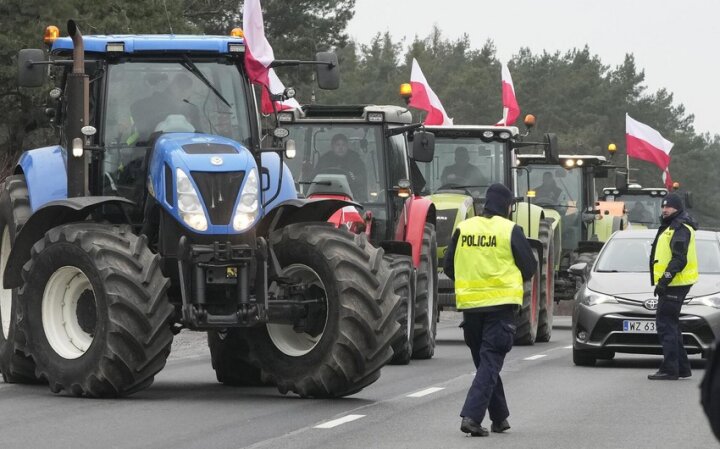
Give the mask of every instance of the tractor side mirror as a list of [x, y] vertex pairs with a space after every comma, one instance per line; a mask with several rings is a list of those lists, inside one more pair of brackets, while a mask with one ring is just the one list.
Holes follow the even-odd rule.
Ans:
[[321, 63], [316, 65], [316, 75], [318, 84], [321, 89], [328, 90], [334, 90], [339, 88], [340, 82], [338, 60], [337, 54], [330, 52], [318, 52], [316, 55], [316, 60]]
[[41, 87], [45, 82], [48, 71], [47, 61], [45, 52], [41, 49], [21, 49], [18, 54], [18, 85], [21, 87], [32, 88]]
[[594, 169], [594, 177], [597, 179], [605, 179], [609, 177], [609, 171], [607, 167], [600, 166], [596, 166]]
[[434, 157], [434, 146], [435, 148], [434, 134], [426, 131], [415, 131], [413, 134], [411, 159], [420, 162], [432, 162]]
[[559, 153], [556, 134], [552, 133], [545, 133], [545, 157], [547, 162], [554, 165], [560, 165], [559, 157]]
[[627, 178], [625, 173], [616, 173], [615, 180], [615, 186], [617, 190], [622, 191], [626, 191], [628, 186], [627, 182]]
[[685, 192], [684, 195], [685, 208], [691, 209], [694, 207], [693, 204], [694, 203], [693, 199], [692, 192]]
[[585, 274], [588, 267], [588, 264], [585, 262], [580, 262], [582, 263], [578, 263], [571, 265], [568, 269], [568, 271], [571, 275], [576, 276], [583, 278], [585, 277]]

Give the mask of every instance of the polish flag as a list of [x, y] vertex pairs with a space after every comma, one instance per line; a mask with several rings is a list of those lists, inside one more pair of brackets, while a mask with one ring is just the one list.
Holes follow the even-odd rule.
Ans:
[[243, 16], [243, 26], [244, 38], [246, 46], [245, 51], [245, 67], [251, 82], [257, 84], [268, 87], [270, 83], [269, 78], [269, 71], [271, 63], [274, 61], [274, 54], [273, 50], [265, 36], [262, 12], [259, 0], [246, 0], [244, 3]]
[[417, 59], [413, 59], [410, 82], [412, 89], [412, 95], [408, 104], [415, 108], [427, 111], [424, 123], [427, 125], [453, 125], [452, 119], [448, 117], [439, 99], [429, 85], [416, 60]]
[[672, 181], [669, 175], [668, 168], [671, 160], [670, 153], [673, 143], [664, 138], [658, 131], [644, 124], [633, 119], [626, 112], [626, 140], [627, 156], [649, 162], [657, 166], [663, 171], [663, 175], [666, 185], [672, 186]]
[[506, 64], [502, 63], [501, 66], [502, 90], [503, 112], [503, 118], [495, 125], [500, 126], [512, 126], [520, 115], [520, 109], [516, 99], [512, 77]]
[[283, 101], [275, 101], [275, 108], [273, 108], [273, 104], [270, 97], [270, 92], [274, 95], [282, 94], [285, 90], [285, 86], [279, 78], [274, 70], [275, 69], [269, 69], [269, 84], [268, 89], [262, 89], [261, 98], [261, 112], [264, 114], [271, 114], [275, 111], [279, 111], [295, 109], [299, 109], [302, 107], [294, 97]]

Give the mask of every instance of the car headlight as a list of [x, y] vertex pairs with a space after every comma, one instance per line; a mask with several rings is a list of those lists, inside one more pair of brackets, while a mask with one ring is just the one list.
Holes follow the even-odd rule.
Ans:
[[240, 198], [233, 219], [233, 228], [237, 231], [243, 231], [249, 228], [255, 221], [259, 214], [258, 185], [257, 169], [253, 168], [249, 172], [243, 188], [240, 194]]
[[593, 306], [598, 304], [607, 303], [618, 303], [614, 296], [607, 295], [593, 291], [587, 288], [580, 292], [579, 299], [579, 303], [589, 306]]
[[193, 229], [200, 231], [204, 231], [208, 229], [208, 221], [202, 206], [198, 193], [187, 175], [182, 169], [176, 168], [176, 182], [177, 204], [180, 215], [184, 222]]
[[696, 297], [690, 300], [688, 304], [691, 305], [702, 305], [709, 306], [715, 308], [720, 308], [720, 292], [714, 294], [706, 296], [702, 296]]

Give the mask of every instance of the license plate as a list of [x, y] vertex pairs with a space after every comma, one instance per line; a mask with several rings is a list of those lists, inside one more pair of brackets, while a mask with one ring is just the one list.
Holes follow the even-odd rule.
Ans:
[[656, 333], [656, 322], [652, 320], [623, 320], [623, 331], [630, 333]]

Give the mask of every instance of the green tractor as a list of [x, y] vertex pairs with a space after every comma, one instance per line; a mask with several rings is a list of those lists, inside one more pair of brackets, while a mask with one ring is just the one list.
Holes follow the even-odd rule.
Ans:
[[597, 201], [595, 179], [608, 178], [609, 168], [613, 168], [604, 156], [586, 155], [561, 155], [555, 158], [540, 154], [522, 154], [517, 156], [518, 174], [518, 191], [530, 197], [533, 204], [543, 208], [545, 216], [553, 219], [561, 236], [556, 242], [562, 242], [558, 247], [558, 253], [555, 292], [555, 300], [572, 300], [576, 291], [576, 278], [570, 275], [567, 268], [576, 263], [585, 262], [591, 265], [604, 243], [616, 231], [626, 229], [628, 225], [622, 203], [609, 203]]
[[[438, 244], [438, 265], [442, 267], [443, 258], [453, 232], [459, 222], [481, 213], [487, 187], [494, 183], [502, 183], [518, 194], [518, 179], [526, 175], [516, 167], [515, 149], [526, 146], [544, 146], [549, 154], [554, 154], [556, 146], [555, 136], [547, 134], [543, 143], [523, 142], [518, 127], [465, 125], [427, 126], [426, 130], [435, 135], [435, 151], [433, 161], [423, 164], [418, 164], [426, 184], [422, 192], [431, 199], [436, 209], [436, 229]], [[560, 236], [557, 220], [552, 220], [541, 207], [531, 203], [527, 198], [518, 198], [511, 219], [523, 228], [525, 235], [529, 238], [538, 259], [538, 275], [526, 284], [522, 311], [517, 319], [516, 344], [532, 344], [536, 341], [550, 341], [553, 317], [555, 268]], [[440, 306], [444, 308], [455, 307], [454, 282], [441, 272], [438, 281]]]
[[661, 220], [659, 212], [663, 198], [668, 194], [667, 188], [644, 188], [638, 184], [629, 184], [626, 188], [616, 187], [607, 187], [603, 189], [601, 199], [607, 202], [623, 202], [629, 221], [629, 227], [633, 229], [657, 229], [660, 225]]

